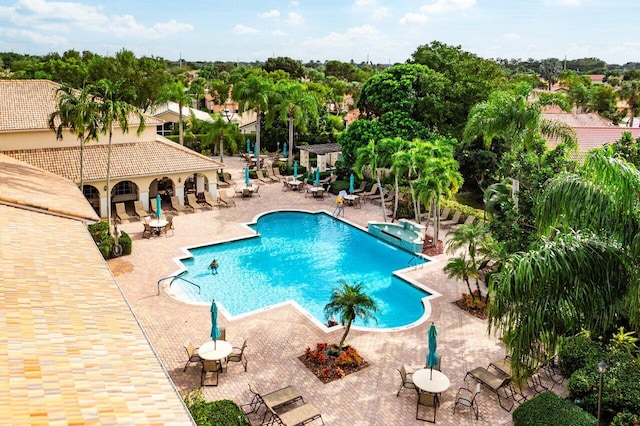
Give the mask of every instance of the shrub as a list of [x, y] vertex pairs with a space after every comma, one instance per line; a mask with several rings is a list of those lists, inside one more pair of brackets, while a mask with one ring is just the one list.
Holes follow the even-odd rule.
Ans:
[[[115, 239], [108, 234], [108, 224], [104, 221], [102, 221], [88, 226], [89, 231], [104, 259], [108, 259], [113, 257], [113, 247], [115, 244]], [[122, 231], [118, 242], [123, 248], [122, 255], [130, 255], [132, 251], [132, 241], [129, 235]]]
[[345, 351], [340, 354], [336, 360], [336, 364], [340, 366], [345, 366], [349, 365], [354, 366], [358, 366], [363, 363], [363, 359], [358, 353], [356, 349], [351, 347]]
[[582, 336], [572, 336], [564, 341], [559, 351], [559, 366], [561, 370], [565, 375], [569, 376], [578, 370], [588, 365], [597, 365], [598, 362], [605, 358], [606, 354], [601, 344], [591, 341], [588, 337]]
[[474, 216], [478, 220], [483, 220], [485, 215], [484, 214], [484, 210], [477, 209], [460, 203], [454, 200], [443, 200], [441, 203], [441, 210], [447, 207], [451, 209], [452, 212], [459, 211], [462, 213], [460, 220], [461, 223], [466, 220], [468, 216]]
[[545, 392], [521, 404], [513, 413], [512, 418], [515, 426], [537, 426], [558, 425], [587, 426], [596, 425], [596, 419], [590, 414], [584, 411], [580, 408], [561, 398], [552, 392]]
[[121, 245], [122, 249], [122, 254], [125, 255], [130, 255], [132, 251], [132, 242], [131, 238], [128, 234], [123, 231], [121, 231], [121, 235], [119, 239], [119, 244]]
[[186, 395], [184, 400], [194, 420], [198, 426], [251, 426], [242, 410], [232, 401], [228, 400], [221, 400], [210, 402], [206, 402], [202, 395], [202, 390], [199, 389]]
[[615, 416], [609, 426], [636, 426], [640, 424], [640, 416], [638, 415], [627, 412], [622, 412], [624, 413], [619, 413]]

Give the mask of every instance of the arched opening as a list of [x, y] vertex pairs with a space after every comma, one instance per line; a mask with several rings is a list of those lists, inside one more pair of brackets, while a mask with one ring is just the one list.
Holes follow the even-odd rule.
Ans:
[[209, 184], [207, 176], [203, 174], [197, 173], [187, 177], [185, 180], [184, 190], [185, 188], [185, 194], [200, 194], [206, 191], [209, 191]]
[[151, 183], [149, 187], [149, 192], [150, 204], [154, 201], [157, 195], [161, 195], [160, 196], [162, 200], [163, 209], [170, 209], [171, 203], [171, 197], [175, 195], [175, 186], [173, 180], [166, 176], [161, 178], [157, 178], [153, 181]]
[[100, 215], [100, 195], [99, 190], [95, 187], [91, 185], [83, 185], [83, 194], [98, 215]]
[[111, 192], [112, 211], [116, 211], [116, 203], [124, 203], [126, 211], [131, 213], [135, 210], [134, 207], [134, 201], [138, 200], [138, 186], [134, 182], [130, 181], [121, 181], [114, 186]]

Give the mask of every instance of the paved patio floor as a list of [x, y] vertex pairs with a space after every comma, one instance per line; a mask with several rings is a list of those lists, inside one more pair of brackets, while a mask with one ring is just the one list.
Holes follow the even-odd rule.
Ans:
[[[433, 263], [411, 272], [411, 277], [442, 295], [431, 300], [432, 314], [427, 322], [412, 329], [396, 332], [369, 332], [352, 330], [347, 339], [371, 365], [367, 368], [328, 384], [322, 384], [297, 358], [307, 346], [315, 347], [318, 342], [338, 342], [343, 328], [326, 333], [290, 305], [284, 306], [232, 321], [221, 316], [220, 322], [226, 329], [227, 340], [237, 347], [247, 338], [248, 371], [244, 372], [240, 364], [230, 364], [227, 374], [221, 375], [219, 386], [204, 388], [206, 400], [230, 399], [241, 405], [250, 401], [249, 383], [260, 392], [267, 392], [292, 384], [299, 388], [306, 401], [318, 407], [326, 425], [409, 425], [426, 423], [415, 419], [416, 392], [405, 388], [396, 398], [401, 379], [395, 369], [404, 364], [415, 370], [423, 365], [427, 351], [426, 331], [432, 320], [438, 327], [438, 352], [442, 359], [442, 371], [451, 379], [451, 387], [441, 395], [441, 405], [437, 412], [437, 423], [445, 425], [483, 424], [488, 425], [511, 425], [511, 413], [501, 409], [495, 396], [483, 388], [478, 400], [481, 416], [478, 421], [467, 409], [452, 414], [456, 391], [462, 386], [473, 387], [473, 382], [463, 383], [466, 371], [504, 357], [504, 347], [498, 339], [488, 336], [486, 323], [457, 308], [453, 303], [467, 289], [464, 283], [448, 279], [442, 270], [447, 258], [441, 254]], [[307, 198], [295, 191], [282, 191], [282, 185], [275, 183], [260, 188], [260, 196], [248, 199], [234, 198], [237, 206], [175, 216], [175, 236], [142, 239], [143, 226], [140, 222], [125, 223], [120, 227], [133, 238], [133, 255], [108, 261], [113, 273], [155, 350], [180, 392], [184, 394], [200, 386], [200, 367], [194, 363], [183, 372], [186, 356], [183, 344], [189, 340], [197, 347], [209, 339], [210, 325], [209, 306], [194, 306], [175, 300], [163, 290], [157, 295], [157, 281], [174, 273], [178, 268], [173, 259], [182, 255], [181, 247], [205, 244], [247, 234], [247, 229], [239, 224], [252, 220], [258, 213], [285, 208], [333, 211], [335, 196], [329, 196], [322, 200]], [[345, 208], [346, 219], [365, 227], [368, 220], [382, 220], [381, 207], [367, 202], [361, 209]], [[242, 183], [244, 162], [238, 158], [225, 158], [226, 172], [231, 172], [237, 182]], [[252, 424], [259, 424], [262, 416], [251, 415]]]

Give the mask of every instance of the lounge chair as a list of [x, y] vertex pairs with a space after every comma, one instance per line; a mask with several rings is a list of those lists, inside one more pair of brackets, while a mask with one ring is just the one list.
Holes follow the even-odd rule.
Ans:
[[188, 205], [192, 207], [195, 210], [203, 210], [204, 208], [197, 200], [195, 194], [187, 194], [187, 201]]
[[126, 219], [129, 220], [134, 218], [131, 216], [126, 212], [126, 208], [124, 203], [117, 203], [115, 204], [116, 208], [116, 220], [120, 223], [122, 223], [122, 220]]
[[236, 183], [232, 178], [230, 173], [222, 173], [223, 181], [228, 184], [232, 186], [236, 186]]
[[269, 178], [265, 176], [262, 170], [256, 170], [256, 175], [259, 181], [264, 182], [262, 183], [268, 184], [274, 182], [274, 181]]
[[[203, 194], [204, 201], [203, 203], [211, 207], [211, 208], [216, 207], [220, 207], [220, 202], [216, 200], [214, 200], [210, 192], [206, 191]], [[220, 192], [219, 190], [218, 193]]]
[[365, 201], [374, 197], [377, 196], [379, 187], [378, 186], [376, 182], [371, 188], [369, 191], [363, 192], [361, 196], [364, 201], [365, 199]]
[[394, 192], [385, 189], [383, 192], [384, 196], [383, 197], [381, 201], [381, 199], [377, 197], [372, 197], [371, 201], [376, 204], [381, 205], [382, 202], [386, 203], [384, 204], [392, 203], [395, 197], [395, 196]]
[[399, 396], [399, 394], [403, 388], [413, 389], [417, 389], [411, 378], [412, 374], [413, 373], [407, 373], [406, 369], [404, 365], [403, 365], [398, 369], [396, 369], [400, 375], [402, 381], [400, 386], [397, 392], [397, 396]]
[[465, 225], [470, 225], [474, 223], [476, 219], [474, 216], [468, 216], [464, 222], [465, 223], [451, 226], [452, 229], [458, 229], [460, 226]]
[[266, 411], [263, 417], [263, 425], [269, 412], [269, 408], [275, 410], [283, 407], [298, 401], [302, 401], [304, 403], [303, 397], [295, 386], [288, 386], [266, 394], [260, 394], [252, 388], [251, 384], [249, 384], [249, 390], [254, 396], [251, 402], [248, 404], [251, 408], [251, 412], [257, 412], [262, 404], [266, 406]]
[[234, 200], [228, 197], [226, 191], [222, 190], [218, 190], [218, 198], [219, 206], [222, 207], [235, 207], [236, 205]]
[[282, 181], [282, 180], [286, 180], [287, 178], [288, 177], [284, 176], [280, 173], [280, 169], [277, 167], [272, 169], [276, 178], [277, 178]]
[[172, 209], [178, 212], [181, 212], [194, 211], [193, 207], [186, 205], [183, 206], [180, 202], [177, 196], [172, 196], [171, 199], [171, 203]]
[[460, 218], [462, 214], [462, 212], [458, 211], [456, 211], [451, 219], [447, 220], [442, 220], [440, 221], [440, 225], [441, 227], [445, 227], [458, 224]]
[[[503, 378], [499, 377], [492, 373], [484, 367], [477, 367], [466, 373], [464, 381], [469, 376], [470, 376], [497, 395], [499, 404], [503, 409], [510, 412], [515, 404], [514, 396], [514, 392], [511, 386], [511, 378], [509, 377]], [[507, 407], [502, 404], [505, 399], [514, 401], [511, 405]]]
[[274, 170], [271, 166], [269, 166], [265, 168], [267, 175], [267, 177], [271, 179], [272, 181], [277, 182], [282, 181], [280, 180], [286, 179], [282, 176], [276, 176]]
[[318, 409], [310, 404], [306, 403], [278, 415], [272, 408], [268, 407], [268, 409], [272, 415], [271, 424], [285, 426], [302, 425], [319, 418], [324, 426], [324, 422]]
[[139, 217], [137, 218], [141, 219], [150, 215], [147, 211], [143, 209], [142, 201], [138, 200], [134, 202], [134, 206], [135, 214]]
[[351, 193], [354, 194], [359, 194], [364, 192], [366, 187], [367, 182], [366, 181], [362, 181], [360, 184], [360, 186]]
[[217, 187], [227, 188], [231, 186], [228, 182], [225, 181], [223, 176], [221, 175], [223, 174], [217, 174], [216, 177], [217, 178], [216, 181]]

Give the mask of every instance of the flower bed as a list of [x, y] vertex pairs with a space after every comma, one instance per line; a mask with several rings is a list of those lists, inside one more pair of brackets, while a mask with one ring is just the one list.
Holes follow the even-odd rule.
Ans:
[[349, 347], [341, 352], [336, 345], [330, 345], [326, 343], [318, 343], [315, 350], [307, 347], [304, 354], [299, 357], [300, 361], [324, 383], [328, 383], [365, 368], [370, 364], [364, 361], [355, 348]]

